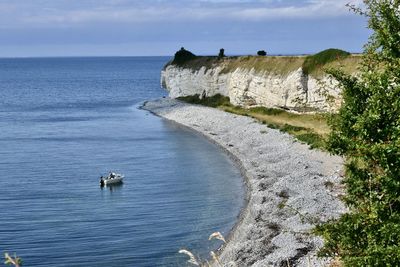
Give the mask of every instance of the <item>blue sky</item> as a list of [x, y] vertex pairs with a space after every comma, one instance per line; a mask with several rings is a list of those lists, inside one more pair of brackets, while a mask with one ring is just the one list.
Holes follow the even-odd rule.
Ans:
[[170, 55], [183, 46], [196, 54], [217, 54], [220, 48], [225, 48], [226, 54], [252, 54], [262, 49], [271, 54], [293, 54], [314, 53], [324, 49], [334, 47], [353, 52], [360, 52], [370, 33], [366, 28], [366, 19], [350, 12], [344, 4], [349, 3], [361, 6], [362, 0], [174, 0], [0, 0], [0, 57], [55, 56]]

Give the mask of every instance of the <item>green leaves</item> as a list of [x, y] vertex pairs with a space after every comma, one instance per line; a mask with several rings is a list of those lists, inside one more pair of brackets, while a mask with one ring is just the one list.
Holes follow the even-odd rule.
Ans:
[[325, 246], [321, 253], [330, 256], [335, 256], [339, 255], [346, 266], [396, 266], [400, 261], [400, 108], [400, 1], [380, 0], [364, 0], [367, 9], [361, 12], [369, 18], [369, 26], [374, 32], [365, 48], [360, 76], [357, 78], [348, 76], [337, 70], [330, 70], [329, 74], [337, 80], [342, 88], [343, 103], [337, 115], [328, 120], [332, 130], [328, 140], [328, 148], [330, 152], [344, 156], [347, 161], [345, 183], [347, 190], [345, 200], [351, 211], [339, 219], [317, 228], [317, 232], [321, 234], [326, 240]]

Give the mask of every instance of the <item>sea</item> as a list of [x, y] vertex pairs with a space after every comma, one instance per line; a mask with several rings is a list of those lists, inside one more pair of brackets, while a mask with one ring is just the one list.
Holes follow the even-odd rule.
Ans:
[[[237, 220], [244, 203], [245, 190], [240, 172], [229, 157], [216, 146], [194, 132], [138, 108], [144, 101], [163, 97], [168, 94], [160, 86], [160, 71], [170, 58], [163, 57], [72, 57], [68, 58], [0, 58], [0, 254], [7, 253], [21, 257], [25, 266], [108, 266], [187, 266], [188, 257], [177, 252], [184, 248], [203, 260], [209, 258], [209, 252], [220, 247], [221, 241], [207, 239], [211, 233], [218, 231], [227, 236]], [[100, 188], [99, 177], [112, 171], [126, 175], [123, 185]]]

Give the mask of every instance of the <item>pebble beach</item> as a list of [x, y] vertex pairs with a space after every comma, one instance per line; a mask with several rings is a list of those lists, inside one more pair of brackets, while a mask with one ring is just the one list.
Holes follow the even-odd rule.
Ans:
[[184, 103], [174, 99], [165, 98], [145, 102], [141, 108], [165, 119], [191, 129], [215, 143], [234, 160], [241, 171], [247, 188], [246, 203], [236, 224], [227, 238], [227, 243], [221, 247], [218, 255], [220, 262], [227, 266], [329, 266], [331, 259], [317, 258], [316, 253], [323, 244], [322, 239], [311, 233], [316, 224], [338, 217], [347, 210], [340, 200], [343, 191], [340, 185], [342, 165], [342, 158], [317, 150], [310, 150], [307, 145], [299, 143], [289, 135], [263, 125], [252, 118], [233, 114], [212, 108]]

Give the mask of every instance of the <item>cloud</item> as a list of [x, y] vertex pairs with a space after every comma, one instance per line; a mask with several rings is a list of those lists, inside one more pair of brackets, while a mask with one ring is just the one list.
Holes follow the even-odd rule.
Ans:
[[262, 48], [266, 49], [271, 53], [311, 53], [330, 47], [336, 47], [350, 51], [359, 51], [370, 33], [366, 29], [366, 18], [352, 14], [344, 5], [349, 1], [357, 5], [363, 4], [361, 0], [177, 0], [0, 0], [0, 56], [23, 55], [135, 55], [173, 54], [176, 49], [182, 46], [187, 47], [199, 54], [212, 54], [217, 52], [220, 47], [224, 47], [228, 53], [241, 54], [253, 53]]
[[71, 26], [92, 23], [144, 23], [148, 22], [189, 21], [211, 20], [222, 21], [263, 21], [284, 19], [309, 18], [307, 19], [347, 16], [352, 15], [345, 6], [348, 1], [357, 5], [361, 4], [362, 0], [284, 0], [199, 0], [195, 1], [189, 0], [99, 0], [90, 0], [72, 1], [62, 0], [58, 1], [38, 0], [33, 3], [29, 1], [15, 0], [4, 0], [0, 6], [0, 27], [42, 27]]
[[[339, 0], [327, 0], [323, 1], [319, 0], [308, 1], [308, 2], [301, 6], [283, 6], [272, 8], [249, 8], [235, 11], [231, 14], [234, 17], [241, 19], [254, 20], [266, 20], [298, 18], [328, 18], [344, 16], [351, 15], [351, 14], [346, 6], [348, 2], [347, 0], [343, 1]], [[361, 1], [353, 1], [354, 5], [359, 5]]]

